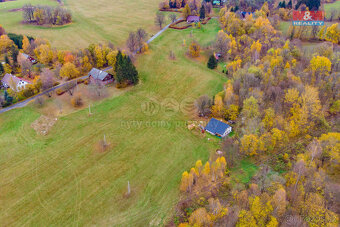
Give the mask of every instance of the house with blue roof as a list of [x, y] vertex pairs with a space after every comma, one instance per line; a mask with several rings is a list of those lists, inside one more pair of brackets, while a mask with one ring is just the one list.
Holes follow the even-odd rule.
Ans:
[[205, 131], [209, 132], [211, 134], [222, 138], [226, 136], [232, 131], [232, 127], [225, 123], [214, 118], [212, 118], [209, 122], [205, 128]]

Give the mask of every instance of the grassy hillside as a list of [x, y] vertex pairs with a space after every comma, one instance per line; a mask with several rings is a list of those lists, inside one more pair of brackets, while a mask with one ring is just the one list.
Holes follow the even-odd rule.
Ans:
[[[184, 38], [188, 44], [193, 37], [205, 44], [211, 43], [219, 29], [216, 21], [212, 21], [202, 30], [194, 29], [192, 38], [189, 30], [182, 31], [168, 30], [153, 44], [149, 53], [139, 58], [137, 64], [142, 80], [138, 86], [118, 97], [112, 98], [93, 106], [94, 115], [89, 117], [86, 109], [61, 117], [47, 137], [37, 136], [30, 124], [41, 115], [33, 106], [11, 111], [0, 116], [0, 222], [5, 225], [60, 226], [96, 225], [103, 226], [142, 226], [162, 224], [171, 214], [171, 210], [178, 198], [178, 187], [182, 171], [192, 166], [197, 159], [207, 160], [209, 153], [216, 149], [216, 145], [191, 133], [181, 123], [192, 118], [181, 112], [166, 115], [162, 109], [156, 115], [148, 116], [141, 111], [141, 105], [150, 98], [162, 101], [170, 98], [179, 102], [189, 97], [195, 98], [207, 92], [211, 96], [221, 89], [226, 78], [219, 73], [208, 69], [205, 64], [189, 59], [184, 55], [188, 48], [182, 46]], [[95, 152], [94, 146], [103, 138], [104, 133], [111, 146], [111, 150], [104, 153]], [[132, 193], [128, 198], [124, 196], [127, 190], [127, 181], [130, 181]], [[174, 50], [176, 57], [175, 61], [168, 60], [169, 49]]]
[[326, 16], [326, 18], [329, 18], [331, 11], [335, 9], [336, 11], [336, 9], [339, 10], [340, 8], [340, 0], [335, 1], [334, 3], [330, 3], [324, 4], [324, 8]]
[[90, 43], [96, 43], [104, 41], [110, 41], [115, 44], [120, 46], [125, 43], [129, 32], [141, 27], [147, 30], [150, 34], [154, 34], [158, 29], [154, 24], [154, 16], [158, 8], [159, 0], [117, 0], [113, 1], [107, 0], [90, 1], [68, 0], [64, 1], [66, 7], [72, 12], [73, 18], [73, 23], [65, 26], [51, 28], [28, 25], [21, 24], [22, 18], [22, 11], [11, 12], [10, 10], [21, 8], [26, 3], [46, 5], [57, 5], [57, 2], [53, 0], [18, 0], [4, 3], [0, 3], [0, 22], [8, 32], [12, 32], [39, 37], [47, 38], [51, 42], [54, 47], [66, 49], [86, 48]]

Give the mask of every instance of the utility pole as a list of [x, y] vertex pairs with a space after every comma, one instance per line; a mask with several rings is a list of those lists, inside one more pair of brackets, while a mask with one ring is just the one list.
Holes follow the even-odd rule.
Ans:
[[128, 195], [131, 193], [130, 184], [128, 180]]

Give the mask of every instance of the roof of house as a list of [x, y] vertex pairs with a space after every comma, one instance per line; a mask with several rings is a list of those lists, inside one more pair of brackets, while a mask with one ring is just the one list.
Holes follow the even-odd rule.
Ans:
[[17, 77], [11, 74], [5, 74], [5, 75], [1, 81], [1, 82], [7, 84], [5, 85], [9, 86], [11, 85], [11, 81], [12, 81], [17, 85], [20, 81], [24, 81], [28, 83], [32, 83], [31, 82], [22, 78]]
[[30, 56], [24, 53], [20, 53], [26, 58], [29, 58]]
[[27, 54], [23, 53], [21, 53], [25, 58], [31, 60], [36, 60], [34, 58]]
[[199, 21], [200, 19], [200, 17], [198, 16], [188, 16], [187, 19], [187, 21]]
[[205, 128], [205, 130], [209, 130], [208, 131], [216, 134], [223, 135], [227, 129], [231, 127], [231, 126], [214, 118], [212, 118], [209, 122]]
[[92, 68], [92, 69], [89, 73], [88, 75], [93, 77], [95, 79], [104, 80], [108, 74], [107, 72], [100, 70], [96, 68]]

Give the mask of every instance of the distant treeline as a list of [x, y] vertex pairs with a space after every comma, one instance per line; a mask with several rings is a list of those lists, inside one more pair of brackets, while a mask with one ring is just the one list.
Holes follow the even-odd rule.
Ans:
[[39, 25], [63, 25], [71, 22], [72, 20], [72, 16], [69, 10], [66, 9], [61, 7], [41, 6], [40, 5], [36, 6], [32, 6], [31, 4], [28, 4], [23, 6], [23, 20], [28, 23], [35, 23]]

